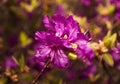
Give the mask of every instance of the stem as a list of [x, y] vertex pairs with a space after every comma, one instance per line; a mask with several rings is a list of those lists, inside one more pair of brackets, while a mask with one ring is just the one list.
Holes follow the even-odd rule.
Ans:
[[112, 77], [109, 71], [104, 62], [102, 62], [103, 67], [105, 71], [110, 78], [112, 78]]
[[50, 63], [51, 61], [49, 59], [43, 68], [35, 79], [35, 81], [34, 79], [32, 84], [36, 84], [37, 82], [40, 78], [47, 67]]

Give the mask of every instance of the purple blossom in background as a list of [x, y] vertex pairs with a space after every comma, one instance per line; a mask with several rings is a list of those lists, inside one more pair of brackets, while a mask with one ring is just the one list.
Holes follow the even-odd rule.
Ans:
[[[74, 13], [79, 16], [86, 17], [88, 18], [86, 19], [92, 19], [96, 17], [97, 15], [98, 14], [96, 9], [98, 5], [103, 1], [101, 0], [78, 0], [79, 2], [79, 6], [74, 9]], [[86, 12], [86, 9], [90, 9], [88, 10]], [[74, 7], [74, 6], [73, 5], [73, 7]]]
[[113, 5], [114, 3], [116, 7], [119, 8], [120, 8], [120, 0], [110, 0], [110, 1]]
[[119, 20], [120, 18], [120, 10], [117, 10], [116, 12], [116, 16]]
[[[34, 56], [30, 56], [27, 60], [27, 65], [30, 67], [35, 69], [39, 71], [44, 67], [45, 63], [46, 62], [43, 62], [39, 61], [39, 58], [37, 58]], [[39, 67], [38, 68], [38, 66], [39, 66]]]
[[18, 66], [15, 62], [11, 57], [10, 57], [6, 58], [6, 59], [4, 63], [5, 68], [8, 69], [13, 69], [18, 67]]
[[116, 10], [115, 11], [115, 15], [117, 19], [120, 19], [120, 0], [110, 0], [111, 4], [115, 4]]
[[87, 6], [90, 6], [91, 4], [91, 0], [80, 0], [80, 2]]
[[91, 76], [96, 73], [96, 66], [93, 64], [90, 65], [80, 71], [80, 78], [83, 79], [89, 78]]
[[117, 47], [112, 48], [111, 53], [111, 54], [113, 57], [115, 63], [114, 66], [118, 68], [120, 71], [120, 42], [119, 44], [118, 42]]
[[65, 15], [66, 13], [66, 12], [63, 5], [59, 4], [61, 5], [57, 5], [56, 7], [56, 11], [54, 11], [58, 14]]
[[81, 3], [86, 6], [91, 6], [94, 5], [92, 4], [97, 5], [103, 1], [104, 0], [80, 0]]
[[57, 67], [64, 68], [66, 67], [68, 63], [68, 59], [66, 53], [65, 55], [65, 50], [74, 52], [80, 56], [81, 59], [83, 55], [84, 57], [82, 58], [88, 59], [85, 61], [91, 60], [92, 57], [93, 59], [93, 53], [87, 45], [88, 41], [88, 39], [80, 30], [79, 24], [74, 20], [72, 16], [69, 16], [65, 18], [64, 16], [56, 14], [55, 13], [51, 19], [47, 16], [45, 16], [43, 22], [46, 28], [47, 28], [47, 32], [42, 31], [38, 32], [35, 33], [35, 39], [38, 40], [39, 44], [35, 47], [35, 52], [36, 50], [35, 56], [40, 58], [40, 61], [46, 62], [49, 58], [53, 64], [57, 66]]
[[68, 72], [67, 70], [66, 77], [69, 79], [67, 80], [71, 80], [70, 81], [75, 79], [76, 74], [73, 70], [69, 70]]
[[17, 45], [18, 41], [18, 36], [16, 35], [12, 35], [14, 36], [10, 36], [8, 40], [8, 44], [9, 42], [10, 47], [12, 47], [16, 45]]
[[115, 4], [116, 8], [115, 14], [116, 12], [115, 16], [119, 19], [120, 19], [120, 0], [116, 0]]

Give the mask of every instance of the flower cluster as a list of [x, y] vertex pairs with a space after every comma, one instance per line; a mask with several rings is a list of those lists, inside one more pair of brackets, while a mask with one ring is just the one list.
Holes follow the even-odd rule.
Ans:
[[47, 62], [45, 61], [49, 60], [56, 66], [60, 68], [65, 68], [67, 66], [68, 62], [67, 51], [70, 52], [76, 53], [80, 59], [85, 60], [88, 65], [93, 58], [94, 56], [92, 49], [89, 47], [88, 43], [89, 39], [88, 38], [85, 34], [81, 32], [79, 25], [73, 18], [72, 16], [65, 17], [61, 15], [55, 13], [51, 19], [47, 16], [44, 17], [43, 22], [47, 30], [48, 31], [39, 31], [35, 33], [35, 38], [38, 42], [38, 43], [35, 49], [36, 52], [35, 55], [41, 62]]

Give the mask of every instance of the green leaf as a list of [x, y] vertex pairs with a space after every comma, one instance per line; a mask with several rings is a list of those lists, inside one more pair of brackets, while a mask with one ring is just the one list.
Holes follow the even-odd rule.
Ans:
[[61, 79], [60, 78], [59, 84], [63, 84], [63, 80]]
[[40, 5], [39, 4], [38, 0], [32, 0], [31, 3], [31, 5], [34, 7], [32, 8], [36, 8]]
[[109, 66], [113, 66], [114, 65], [114, 61], [112, 57], [109, 53], [105, 53], [103, 57], [103, 59]]
[[33, 7], [33, 6], [27, 4], [23, 2], [20, 4], [22, 8], [29, 12], [32, 12], [34, 8]]
[[108, 9], [108, 14], [112, 14], [115, 10], [115, 5], [110, 5], [106, 8]]
[[110, 30], [104, 38], [103, 41], [105, 44], [105, 46], [109, 48], [110, 47], [114, 46], [117, 36], [117, 34], [115, 33], [111, 35], [111, 31]]
[[111, 46], [110, 44], [111, 47], [114, 46], [115, 42], [117, 38], [117, 34], [115, 32], [110, 38], [111, 42]]
[[23, 71], [25, 64], [25, 60], [23, 55], [21, 55], [21, 58], [19, 60], [20, 70]]
[[103, 41], [106, 41], [111, 35], [111, 31], [108, 31], [107, 35], [103, 38]]
[[32, 3], [28, 4], [24, 2], [23, 2], [19, 5], [24, 9], [29, 12], [31, 12], [36, 8], [40, 5], [39, 4], [38, 0], [31, 0], [31, 2]]
[[113, 13], [114, 13], [115, 9], [115, 5], [111, 5], [105, 6], [101, 4], [100, 4], [97, 9], [99, 14], [104, 15], [109, 15]]
[[55, 1], [59, 4], [62, 4], [63, 2], [63, 0], [57, 0]]
[[32, 80], [32, 74], [30, 73], [25, 73], [22, 77], [22, 79], [28, 82]]
[[102, 15], [108, 15], [108, 11], [107, 7], [103, 6], [105, 5], [100, 4], [97, 8], [99, 14]]
[[7, 83], [7, 79], [4, 77], [0, 77], [0, 84], [6, 84]]
[[32, 42], [32, 39], [31, 38], [27, 38], [29, 37], [24, 33], [26, 32], [21, 32], [19, 37], [20, 41], [22, 47], [24, 47], [28, 45]]

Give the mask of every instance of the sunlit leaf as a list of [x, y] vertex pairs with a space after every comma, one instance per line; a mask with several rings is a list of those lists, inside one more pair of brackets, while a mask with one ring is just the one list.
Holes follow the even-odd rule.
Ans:
[[99, 14], [104, 15], [108, 15], [112, 14], [115, 10], [115, 5], [111, 5], [105, 6], [101, 4], [98, 6], [98, 10]]
[[114, 46], [115, 42], [117, 38], [117, 34], [115, 32], [110, 38], [111, 42], [111, 46], [110, 44], [111, 47]]
[[108, 13], [108, 11], [106, 7], [104, 7], [101, 3], [98, 7], [98, 9], [97, 9], [100, 15], [107, 15]]
[[22, 5], [20, 6], [26, 10], [26, 11], [31, 12], [32, 12], [34, 8], [32, 8], [34, 7], [23, 2], [19, 5]]
[[24, 47], [28, 45], [32, 42], [32, 39], [31, 38], [27, 38], [29, 37], [23, 32], [21, 32], [20, 35], [19, 39], [20, 39], [21, 46]]
[[33, 8], [35, 8], [39, 6], [38, 0], [31, 0], [31, 5], [32, 3]]
[[115, 33], [111, 35], [111, 34], [110, 30], [104, 38], [103, 41], [105, 44], [105, 46], [109, 48], [110, 47], [114, 46], [115, 42], [116, 42], [117, 34]]
[[108, 39], [111, 35], [111, 31], [108, 31], [107, 35], [104, 37], [103, 41], [107, 41], [105, 40]]
[[38, 0], [31, 0], [31, 4], [26, 4], [28, 3], [23, 2], [20, 4], [22, 8], [29, 12], [31, 12], [36, 8], [39, 6]]
[[107, 28], [110, 29], [112, 28], [112, 23], [110, 21], [106, 21], [105, 23]]
[[64, 1], [62, 0], [56, 0], [57, 3], [60, 4]]
[[112, 57], [109, 53], [105, 53], [103, 57], [103, 59], [109, 66], [113, 66], [114, 65], [114, 61]]
[[23, 71], [25, 64], [25, 60], [23, 55], [22, 54], [20, 59], [19, 57], [19, 60], [20, 70]]
[[106, 8], [108, 9], [108, 14], [112, 14], [115, 10], [115, 5], [110, 5]]

